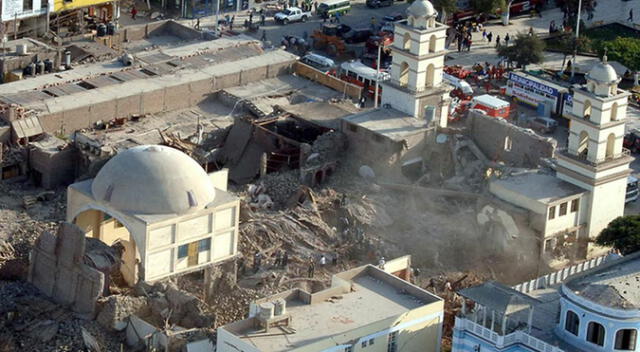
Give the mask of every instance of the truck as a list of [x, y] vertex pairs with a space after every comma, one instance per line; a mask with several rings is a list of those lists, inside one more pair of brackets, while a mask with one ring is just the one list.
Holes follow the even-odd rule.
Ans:
[[499, 117], [507, 119], [510, 113], [510, 103], [496, 97], [486, 94], [484, 95], [476, 96], [471, 100], [470, 109], [475, 109], [484, 111], [488, 115], [494, 117]]
[[287, 24], [291, 22], [306, 22], [311, 16], [311, 12], [305, 12], [301, 9], [296, 7], [291, 7], [280, 12], [276, 13], [274, 16], [274, 20], [278, 23]]

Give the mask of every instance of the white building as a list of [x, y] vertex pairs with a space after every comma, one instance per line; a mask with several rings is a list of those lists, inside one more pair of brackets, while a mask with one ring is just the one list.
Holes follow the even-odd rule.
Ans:
[[99, 239], [109, 245], [119, 242], [124, 248], [121, 271], [126, 282], [131, 286], [138, 281], [153, 281], [177, 274], [201, 269], [234, 257], [237, 252], [238, 233], [239, 199], [226, 191], [227, 173], [223, 171], [209, 175], [191, 158], [178, 150], [163, 146], [149, 145], [135, 147], [119, 153], [104, 165], [95, 178], [75, 183], [69, 186], [67, 204], [67, 221], [74, 223], [86, 231], [87, 235]]
[[588, 240], [594, 238], [614, 219], [624, 213], [627, 178], [630, 173], [629, 164], [633, 159], [623, 147], [628, 92], [618, 89], [619, 79], [614, 70], [607, 62], [606, 56], [587, 74], [587, 84], [574, 90], [568, 146], [566, 150], [556, 151], [557, 162], [556, 175], [523, 174], [507, 179], [491, 180], [490, 191], [497, 197], [530, 211], [532, 228], [541, 234], [544, 252], [551, 252], [557, 244], [568, 242], [577, 243], [577, 255], [583, 257], [588, 254]]
[[47, 25], [46, 20], [46, 14], [54, 12], [54, 1], [42, 0], [4, 0], [1, 4], [1, 20], [5, 30], [4, 34], [13, 34], [16, 29], [19, 34], [25, 22], [30, 21], [28, 27], [35, 29], [40, 33], [44, 33]]

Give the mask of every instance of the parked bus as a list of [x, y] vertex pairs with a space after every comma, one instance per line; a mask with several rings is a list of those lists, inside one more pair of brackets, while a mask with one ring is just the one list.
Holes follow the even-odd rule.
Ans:
[[568, 104], [570, 110], [571, 101], [569, 89], [535, 76], [521, 72], [510, 72], [508, 78], [506, 91], [506, 95], [514, 98], [519, 102], [530, 106], [538, 110], [538, 115], [543, 116], [548, 116], [552, 115], [563, 116], [571, 112], [566, 110], [564, 105]]
[[320, 18], [335, 16], [338, 12], [338, 14], [343, 15], [351, 10], [350, 0], [326, 0], [319, 3], [316, 13]]
[[638, 182], [638, 178], [637, 178], [633, 176], [628, 176], [627, 186], [626, 191], [625, 203], [637, 200], [639, 195]]
[[[374, 96], [376, 80], [378, 80], [378, 83], [388, 80], [390, 77], [389, 73], [380, 71], [379, 75], [379, 79], [376, 79], [378, 73], [374, 68], [369, 67], [358, 61], [343, 62], [340, 67], [339, 78], [350, 83], [357, 85], [366, 89], [369, 96]], [[379, 98], [381, 95], [381, 87], [379, 87]]]

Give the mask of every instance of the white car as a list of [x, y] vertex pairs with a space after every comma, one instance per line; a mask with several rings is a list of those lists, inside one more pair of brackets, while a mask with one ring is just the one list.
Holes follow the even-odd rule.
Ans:
[[299, 8], [295, 7], [291, 7], [281, 12], [275, 13], [274, 20], [279, 23], [285, 24], [285, 25], [291, 22], [298, 22], [296, 21], [306, 22], [311, 16], [311, 12], [304, 12]]

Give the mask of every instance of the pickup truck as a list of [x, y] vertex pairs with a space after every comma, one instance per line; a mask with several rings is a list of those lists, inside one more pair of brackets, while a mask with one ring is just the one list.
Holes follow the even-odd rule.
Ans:
[[304, 12], [299, 8], [295, 7], [291, 7], [281, 12], [275, 13], [274, 20], [279, 23], [285, 24], [285, 25], [291, 22], [298, 22], [296, 21], [306, 22], [311, 16], [311, 12]]

